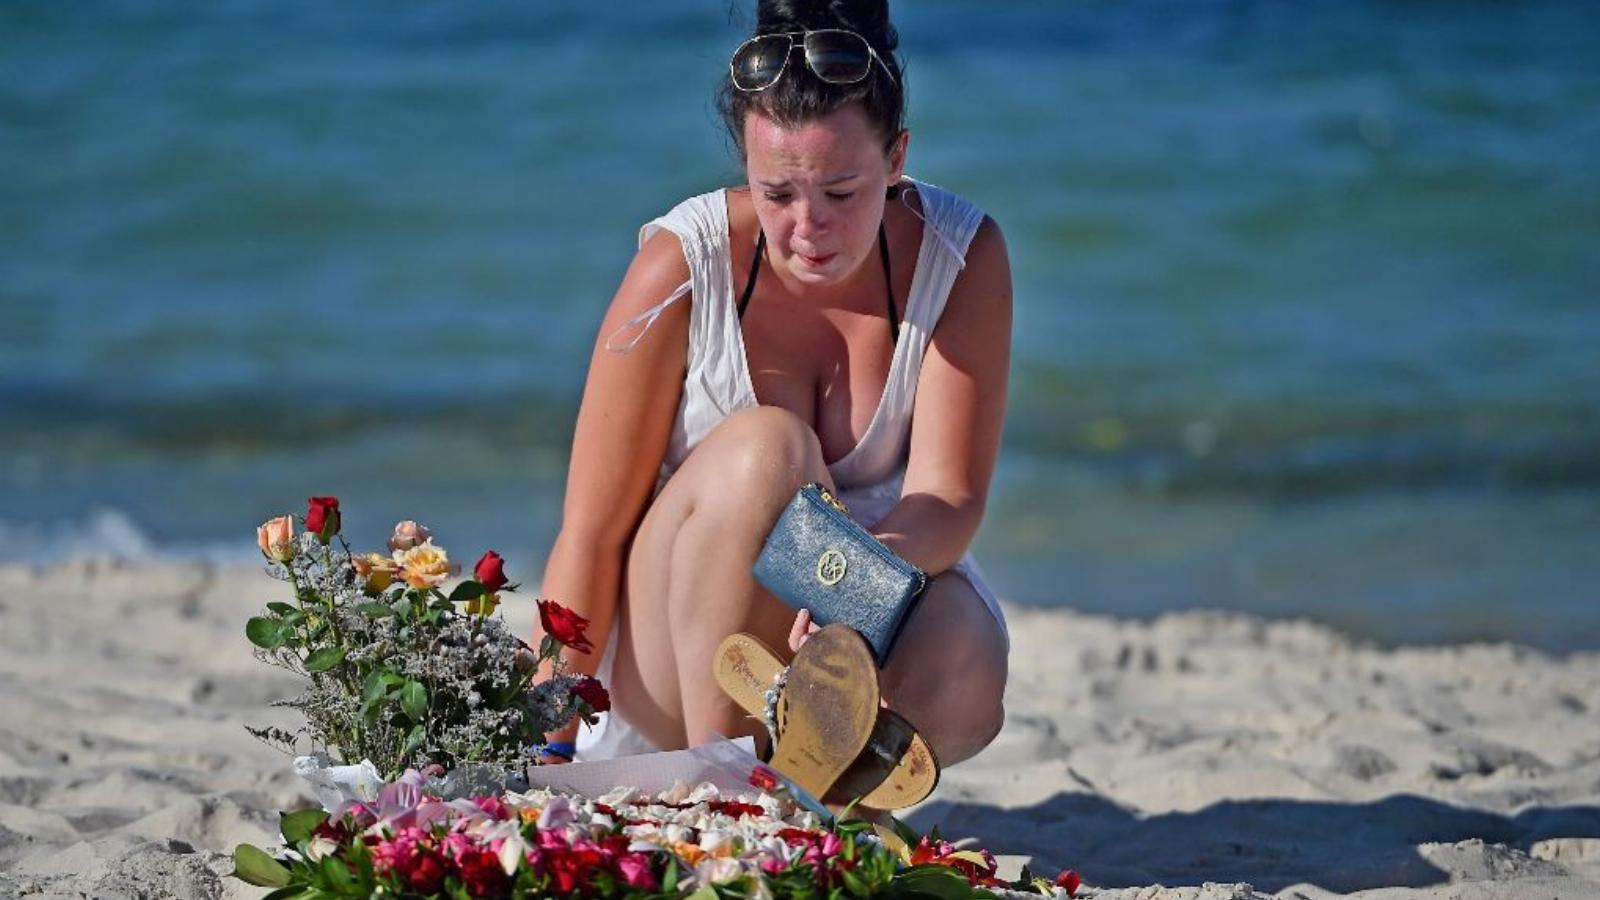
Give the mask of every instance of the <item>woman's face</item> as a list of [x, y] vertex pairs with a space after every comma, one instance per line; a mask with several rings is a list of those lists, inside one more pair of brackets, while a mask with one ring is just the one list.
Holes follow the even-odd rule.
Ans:
[[754, 110], [745, 121], [746, 168], [756, 212], [767, 239], [769, 258], [803, 285], [837, 285], [850, 277], [866, 260], [875, 257], [878, 226], [882, 222], [887, 187], [901, 178], [908, 135], [903, 131], [886, 154], [881, 140], [859, 104], [851, 104], [823, 117], [794, 128], [785, 128]]

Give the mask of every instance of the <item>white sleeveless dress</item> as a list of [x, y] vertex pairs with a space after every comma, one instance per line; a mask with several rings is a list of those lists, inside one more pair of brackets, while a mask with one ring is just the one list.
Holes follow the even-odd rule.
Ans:
[[[758, 405], [747, 362], [733, 283], [726, 190], [694, 196], [641, 228], [639, 246], [663, 228], [679, 236], [691, 277], [665, 300], [626, 323], [606, 345], [622, 353], [632, 348], [667, 307], [687, 295], [691, 298], [686, 379], [657, 486], [658, 492], [699, 442], [731, 412]], [[921, 203], [924, 229], [911, 287], [885, 388], [877, 410], [857, 446], [827, 468], [853, 519], [870, 529], [898, 503], [902, 491], [916, 389], [925, 352], [972, 239], [985, 216], [979, 208], [959, 196], [929, 184], [906, 179], [900, 197], [914, 190]], [[641, 734], [611, 713], [593, 728], [579, 732], [578, 759], [602, 759], [657, 750]], [[951, 570], [966, 579], [992, 612], [1010, 644], [999, 602], [969, 551]], [[615, 627], [607, 642], [598, 675], [609, 683], [616, 642]], [[635, 332], [628, 343], [612, 347], [612, 341], [631, 330]]]

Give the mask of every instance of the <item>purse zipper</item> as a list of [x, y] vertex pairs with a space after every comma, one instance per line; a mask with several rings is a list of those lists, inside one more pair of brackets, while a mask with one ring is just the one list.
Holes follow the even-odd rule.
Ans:
[[826, 488], [822, 487], [820, 483], [813, 482], [822, 498], [838, 511], [847, 515], [849, 514], [847, 507], [839, 500], [834, 497]]

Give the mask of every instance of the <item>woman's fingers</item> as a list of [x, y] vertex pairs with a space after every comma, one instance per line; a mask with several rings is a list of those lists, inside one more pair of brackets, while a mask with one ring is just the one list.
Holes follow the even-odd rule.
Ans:
[[820, 628], [811, 619], [810, 611], [802, 608], [796, 616], [791, 628], [788, 641], [791, 652], [798, 652], [800, 646], [804, 644], [810, 634], [814, 633]]

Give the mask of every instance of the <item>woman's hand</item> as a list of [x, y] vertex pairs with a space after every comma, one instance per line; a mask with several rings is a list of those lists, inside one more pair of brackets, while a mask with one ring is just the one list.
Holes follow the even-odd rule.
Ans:
[[809, 610], [803, 609], [798, 612], [792, 625], [788, 640], [791, 652], [797, 652], [809, 637], [819, 630], [819, 626], [812, 621]]

